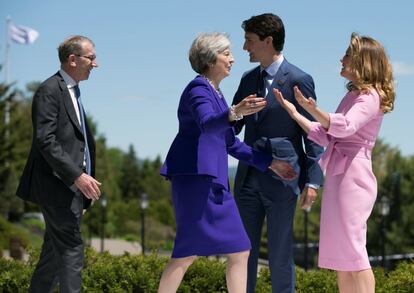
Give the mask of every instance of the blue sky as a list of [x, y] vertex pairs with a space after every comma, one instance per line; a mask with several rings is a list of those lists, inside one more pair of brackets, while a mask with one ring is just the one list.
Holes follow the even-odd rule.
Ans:
[[398, 147], [404, 155], [412, 155], [414, 151], [413, 127], [414, 123], [414, 99], [411, 93], [414, 80], [414, 20], [412, 16], [414, 2], [407, 0], [387, 1], [383, 0], [347, 1], [318, 0], [276, 1], [247, 1], [243, 0], [233, 1], [212, 0], [208, 1], [183, 0], [161, 1], [140, 1], [126, 0], [112, 1], [0, 0], [0, 18], [3, 22], [2, 28], [3, 36], [0, 42], [0, 56], [4, 59], [5, 43], [4, 33], [6, 16], [11, 16], [13, 23], [35, 28], [41, 35], [33, 45], [12, 44], [10, 52], [10, 77], [21, 89], [29, 81], [42, 81], [57, 71], [59, 67], [56, 48], [65, 37], [74, 34], [82, 34], [94, 39], [100, 67], [92, 72], [89, 80], [81, 83], [84, 104], [87, 111], [97, 123], [99, 131], [105, 135], [109, 146], [115, 146], [125, 150], [133, 143], [139, 158], [154, 158], [159, 155], [164, 158], [177, 130], [176, 110], [182, 90], [195, 75], [188, 62], [187, 53], [192, 41], [198, 33], [216, 31], [230, 33], [235, 62], [230, 76], [221, 82], [221, 88], [230, 104], [243, 72], [257, 65], [249, 63], [247, 53], [242, 50], [243, 40], [243, 31], [240, 26], [242, 21], [254, 15], [266, 12], [278, 14], [283, 20], [286, 28], [285, 58], [312, 75], [315, 81], [319, 107], [328, 111], [334, 111], [345, 92], [345, 80], [339, 76], [340, 65], [339, 61], [347, 47], [352, 31], [371, 36], [383, 43], [394, 65], [394, 71], [397, 84], [397, 96], [395, 112], [385, 116], [380, 135], [390, 145]]

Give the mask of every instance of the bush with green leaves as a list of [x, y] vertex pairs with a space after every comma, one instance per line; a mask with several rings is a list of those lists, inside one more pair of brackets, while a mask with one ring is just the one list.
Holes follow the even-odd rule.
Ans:
[[27, 262], [18, 261], [10, 259], [0, 258], [0, 292], [9, 293], [24, 293], [28, 292], [30, 281], [31, 276], [33, 272], [35, 265], [39, 257], [39, 250], [29, 250], [30, 256]]
[[29, 241], [35, 238], [40, 238], [35, 235], [33, 235], [25, 228], [23, 226], [11, 223], [6, 220], [0, 215], [0, 249], [9, 249], [10, 240], [17, 241], [22, 247], [26, 248], [31, 241]]
[[399, 293], [414, 292], [414, 261], [409, 262], [404, 262], [398, 265], [396, 269], [389, 273], [387, 280], [383, 282], [382, 287], [376, 292], [381, 293], [390, 292]]
[[[139, 293], [149, 293], [156, 292], [162, 272], [168, 261], [168, 257], [161, 257], [154, 253], [147, 256], [126, 254], [122, 256], [113, 256], [106, 252], [101, 254], [91, 249], [86, 249], [82, 283], [83, 292], [99, 293], [103, 292], [114, 293], [128, 292]], [[212, 258], [199, 258], [189, 268], [177, 292], [182, 293], [227, 293], [225, 275], [225, 262]], [[28, 263], [0, 258], [0, 293], [14, 293], [27, 292], [31, 276], [39, 255], [39, 250], [31, 250]], [[374, 272], [376, 279], [376, 292], [381, 293], [409, 293], [414, 292], [414, 261], [407, 261], [399, 264], [396, 269], [390, 272], [375, 268]], [[328, 270], [316, 270], [306, 271], [296, 268], [296, 284], [295, 293], [321, 293], [326, 292], [331, 293], [338, 292], [336, 282], [336, 273]], [[268, 268], [262, 268], [259, 273], [256, 290], [257, 293], [264, 293], [271, 292], [270, 274]]]
[[88, 249], [86, 253], [85, 262], [85, 266], [83, 272], [83, 290], [86, 292], [130, 292], [138, 293], [143, 292], [156, 292], [161, 274], [167, 260], [166, 258], [161, 258], [154, 254], [147, 256], [126, 254], [122, 256], [113, 256], [108, 253], [98, 254], [95, 250]]

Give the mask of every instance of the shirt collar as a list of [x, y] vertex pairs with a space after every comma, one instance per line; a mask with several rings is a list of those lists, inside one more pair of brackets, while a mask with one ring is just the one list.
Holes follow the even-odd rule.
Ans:
[[284, 60], [284, 58], [283, 54], [280, 54], [280, 57], [270, 65], [269, 66], [265, 68], [261, 67], [261, 71], [265, 69], [268, 74], [269, 75], [273, 77], [275, 76], [277, 72], [280, 67], [280, 66]]
[[71, 76], [70, 78], [70, 75], [66, 73], [63, 69], [60, 69], [59, 72], [67, 85], [68, 88], [72, 88], [77, 85], [77, 84]]

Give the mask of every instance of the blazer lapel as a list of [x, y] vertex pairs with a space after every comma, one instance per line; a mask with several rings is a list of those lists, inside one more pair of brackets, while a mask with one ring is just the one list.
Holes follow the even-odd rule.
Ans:
[[268, 112], [271, 107], [276, 103], [277, 103], [276, 99], [272, 90], [274, 88], [278, 89], [281, 91], [287, 79], [288, 72], [285, 67], [286, 63], [285, 59], [280, 66], [274, 78], [271, 86], [271, 90], [267, 93], [266, 97], [267, 105], [261, 112], [259, 112], [258, 118], [256, 123], [259, 124], [264, 118]]
[[216, 90], [213, 87], [209, 82], [202, 77], [201, 77], [205, 82], [208, 86], [213, 97], [214, 97], [215, 101], [219, 108], [220, 108], [221, 112], [227, 111], [228, 107], [228, 106], [224, 98], [225, 97], [220, 97]]
[[62, 91], [63, 100], [65, 105], [66, 111], [70, 119], [80, 133], [82, 133], [82, 130], [78, 120], [70, 94], [66, 84], [58, 72], [59, 80], [59, 85]]
[[215, 92], [213, 93], [216, 98], [216, 100], [218, 104], [221, 111], [222, 112], [229, 110], [227, 109], [229, 108], [227, 103], [224, 97], [220, 97], [217, 92], [213, 91]]

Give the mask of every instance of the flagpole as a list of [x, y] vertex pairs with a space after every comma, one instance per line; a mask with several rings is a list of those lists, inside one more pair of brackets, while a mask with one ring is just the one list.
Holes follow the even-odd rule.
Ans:
[[[6, 22], [6, 39], [4, 68], [5, 70], [5, 85], [7, 89], [10, 85], [10, 54], [11, 40], [17, 43], [24, 44], [30, 44], [35, 41], [39, 34], [36, 30], [26, 27], [20, 26], [16, 26], [11, 23], [11, 17], [7, 15]], [[10, 112], [11, 102], [6, 99], [5, 102], [5, 116], [4, 120], [6, 125], [8, 125], [10, 121]], [[6, 131], [6, 138], [7, 136], [7, 129]]]
[[5, 39], [6, 37], [5, 45], [6, 43], [5, 52], [5, 62], [4, 66], [5, 72], [5, 83], [8, 85], [10, 81], [9, 72], [9, 54], [10, 44], [9, 29], [11, 20], [11, 16], [7, 16], [6, 20]]
[[[6, 31], [5, 35], [6, 39], [5, 45], [6, 43], [5, 52], [5, 62], [4, 66], [5, 74], [5, 87], [7, 88], [9, 85], [10, 80], [9, 79], [9, 50], [10, 46], [9, 29], [10, 24], [11, 20], [10, 16], [7, 16], [6, 21]], [[6, 128], [5, 136], [6, 142], [8, 139], [10, 134], [9, 131], [8, 125], [10, 121], [10, 103], [7, 99], [7, 95], [6, 97], [5, 104], [5, 114], [4, 121]]]

